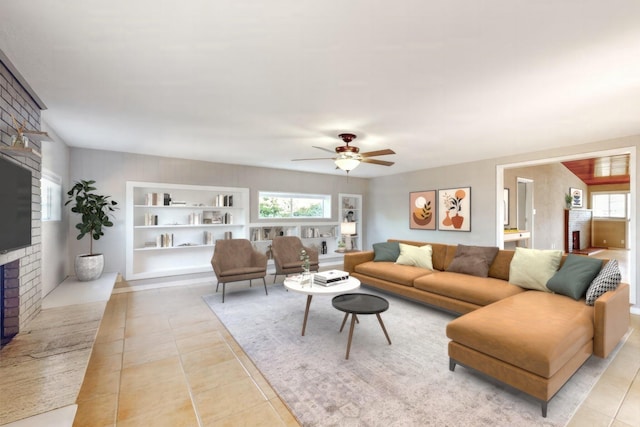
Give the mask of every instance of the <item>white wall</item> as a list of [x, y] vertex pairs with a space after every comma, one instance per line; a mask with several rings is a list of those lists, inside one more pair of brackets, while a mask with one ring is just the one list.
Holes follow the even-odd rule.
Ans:
[[[69, 210], [62, 207], [61, 221], [42, 221], [42, 228], [42, 298], [50, 292], [67, 277], [68, 268], [67, 243], [69, 223]], [[42, 168], [54, 173], [61, 179], [62, 193], [62, 204], [64, 204], [69, 182], [69, 148], [58, 137], [53, 130], [47, 127], [43, 121], [43, 130], [47, 131], [54, 141], [42, 141]]]
[[[338, 221], [337, 213], [338, 193], [350, 193], [363, 194], [365, 200], [368, 189], [368, 180], [350, 177], [346, 175], [329, 175], [225, 164], [150, 156], [118, 152], [71, 148], [70, 153], [70, 183], [83, 179], [87, 180], [91, 179], [95, 180], [98, 193], [110, 196], [121, 205], [125, 202], [125, 181], [134, 181], [250, 188], [250, 196], [251, 222], [257, 222], [257, 192], [262, 190], [316, 193], [327, 193], [333, 195], [332, 206], [333, 220]], [[94, 252], [105, 253], [105, 271], [125, 273], [125, 209], [122, 205], [114, 216], [114, 227], [105, 230], [105, 236], [94, 243]], [[88, 237], [80, 241], [76, 239], [75, 226], [78, 218], [70, 214], [68, 238], [69, 246], [68, 252], [70, 269], [68, 274], [72, 274], [73, 260], [77, 254], [89, 252]], [[366, 227], [366, 215], [362, 224]]]

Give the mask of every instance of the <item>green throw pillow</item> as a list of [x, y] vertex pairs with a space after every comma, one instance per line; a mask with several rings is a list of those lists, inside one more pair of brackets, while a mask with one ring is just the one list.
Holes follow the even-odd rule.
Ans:
[[407, 244], [399, 243], [400, 251], [400, 255], [396, 261], [397, 264], [421, 267], [426, 269], [433, 270], [432, 259], [432, 245], [426, 245], [419, 247]]
[[396, 262], [396, 261], [400, 254], [400, 248], [398, 242], [383, 242], [379, 243], [373, 244], [374, 256], [373, 262], [387, 261], [390, 262]]
[[546, 285], [549, 280], [557, 272], [562, 256], [562, 251], [558, 250], [543, 250], [523, 248], [518, 247], [515, 251], [513, 258], [510, 264], [509, 282], [526, 289], [531, 289], [550, 292]]
[[602, 261], [584, 256], [569, 254], [561, 268], [546, 284], [547, 288], [552, 291], [572, 298], [578, 300], [585, 296], [586, 291], [591, 283], [601, 270], [602, 266]]
[[481, 277], [488, 277], [489, 269], [499, 250], [499, 247], [469, 246], [459, 244], [456, 249], [455, 256], [445, 271], [454, 272]]

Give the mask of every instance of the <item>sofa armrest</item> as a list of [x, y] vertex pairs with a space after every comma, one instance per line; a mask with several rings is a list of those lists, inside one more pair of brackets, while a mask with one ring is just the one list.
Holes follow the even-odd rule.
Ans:
[[350, 274], [352, 274], [355, 270], [355, 266], [362, 263], [374, 260], [374, 251], [360, 251], [362, 252], [346, 253], [344, 256], [344, 270]]
[[627, 333], [630, 323], [629, 285], [625, 283], [621, 283], [614, 291], [609, 291], [602, 295], [595, 301], [594, 310], [594, 354], [599, 357], [606, 358], [616, 346], [622, 337]]

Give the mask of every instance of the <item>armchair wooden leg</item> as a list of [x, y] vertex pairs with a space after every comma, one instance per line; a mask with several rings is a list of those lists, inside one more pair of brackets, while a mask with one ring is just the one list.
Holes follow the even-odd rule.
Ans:
[[266, 281], [264, 277], [261, 279], [263, 279], [263, 283], [265, 290], [265, 294], [268, 295], [266, 284]]

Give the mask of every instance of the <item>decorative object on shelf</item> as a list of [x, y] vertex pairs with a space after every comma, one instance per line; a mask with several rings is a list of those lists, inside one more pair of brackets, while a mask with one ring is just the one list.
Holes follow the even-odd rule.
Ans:
[[571, 209], [573, 198], [570, 193], [566, 193], [565, 195], [565, 199], [566, 209]]
[[336, 167], [348, 173], [357, 167], [361, 163], [368, 163], [386, 166], [391, 166], [395, 162], [384, 161], [370, 158], [377, 156], [395, 154], [392, 149], [386, 149], [363, 153], [359, 153], [360, 148], [348, 145], [358, 136], [351, 133], [343, 133], [338, 136], [346, 144], [343, 146], [339, 146], [332, 150], [327, 149], [323, 147], [313, 146], [313, 147], [336, 155], [336, 157], [328, 158], [315, 158], [293, 159], [293, 161], [318, 160], [333, 159]]
[[29, 137], [39, 141], [46, 140], [50, 139], [49, 135], [43, 131], [31, 130], [26, 128], [26, 121], [25, 119], [21, 125], [12, 114], [11, 115], [14, 126], [17, 133], [14, 135], [12, 135], [12, 146], [18, 148], [27, 148], [29, 145]]
[[327, 243], [326, 241], [322, 241], [321, 244], [321, 254], [327, 254], [328, 250], [327, 247]]
[[110, 196], [101, 195], [94, 193], [96, 189], [94, 180], [80, 180], [67, 193], [69, 199], [64, 205], [72, 204], [71, 211], [81, 215], [81, 220], [75, 227], [79, 232], [77, 239], [81, 240], [87, 233], [90, 237], [90, 249], [89, 254], [82, 254], [77, 256], [75, 262], [76, 277], [81, 281], [95, 280], [101, 276], [104, 266], [104, 259], [103, 254], [93, 254], [93, 240], [99, 240], [104, 234], [103, 228], [114, 226], [108, 214], [116, 209], [117, 201], [109, 200]]
[[436, 191], [433, 190], [426, 191], [410, 192], [410, 217], [409, 219], [410, 229], [432, 230], [436, 229], [435, 213], [436, 209], [436, 205], [435, 201], [436, 197]]
[[356, 234], [356, 222], [343, 222], [341, 225], [341, 233], [344, 237], [345, 245], [345, 250], [349, 251], [349, 250], [353, 249], [352, 241], [351, 236]]
[[300, 261], [302, 261], [303, 274], [304, 273], [309, 273], [310, 269], [310, 263], [309, 256], [304, 248], [300, 250]]
[[582, 208], [583, 206], [583, 190], [571, 187], [570, 186], [570, 191], [569, 193], [571, 197], [571, 208]]
[[471, 231], [471, 211], [470, 207], [471, 201], [471, 187], [459, 187], [461, 188], [446, 189], [438, 190], [438, 230], [463, 231]]

